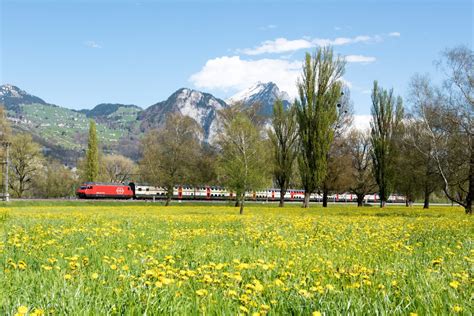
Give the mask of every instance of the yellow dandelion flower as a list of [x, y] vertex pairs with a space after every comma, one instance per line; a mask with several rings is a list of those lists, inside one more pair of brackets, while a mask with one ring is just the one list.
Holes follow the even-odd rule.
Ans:
[[27, 306], [21, 305], [23, 306], [19, 306], [17, 310], [18, 313], [22, 315], [27, 313], [29, 308]]
[[24, 270], [28, 267], [27, 266], [26, 262], [23, 261], [19, 261], [18, 264], [18, 269], [23, 270]]
[[208, 293], [209, 292], [205, 289], [200, 289], [196, 291], [196, 294], [201, 297], [206, 296]]
[[33, 316], [41, 316], [45, 315], [45, 313], [43, 309], [41, 309], [35, 308], [33, 312], [28, 315]]
[[312, 314], [312, 316], [322, 316], [321, 312], [317, 311], [314, 311]]
[[93, 274], [92, 272], [91, 278], [95, 280], [96, 279], [99, 277], [99, 274], [95, 272]]
[[452, 288], [457, 289], [459, 286], [459, 282], [455, 280], [449, 283], [449, 284]]
[[65, 280], [69, 280], [72, 279], [72, 275], [68, 274], [65, 274], [64, 277]]
[[239, 307], [240, 311], [241, 311], [245, 313], [248, 313], [249, 312], [248, 308], [244, 307], [246, 306], [241, 306]]
[[113, 270], [117, 270], [117, 265], [113, 264], [109, 266], [111, 267], [110, 268]]
[[452, 308], [452, 310], [456, 313], [458, 313], [464, 310], [463, 309], [462, 307], [458, 305], [454, 305]]
[[284, 283], [279, 279], [277, 279], [274, 281], [275, 285], [280, 287], [284, 285]]

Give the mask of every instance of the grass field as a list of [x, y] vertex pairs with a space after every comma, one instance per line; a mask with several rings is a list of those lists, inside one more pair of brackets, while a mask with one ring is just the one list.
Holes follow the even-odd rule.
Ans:
[[221, 314], [231, 315], [240, 314], [260, 315], [269, 314], [333, 315], [338, 314], [366, 315], [371, 314], [421, 315], [457, 314], [472, 315], [474, 251], [472, 241], [474, 222], [461, 208], [439, 207], [426, 211], [419, 208], [389, 207], [383, 210], [374, 207], [358, 209], [353, 206], [333, 206], [325, 210], [317, 206], [304, 211], [298, 206], [289, 206], [283, 210], [267, 205], [250, 205], [243, 216], [239, 216], [237, 209], [224, 205], [184, 205], [164, 207], [151, 204], [109, 203], [105, 204], [63, 203], [21, 203], [0, 208], [0, 314], [67, 314], [74, 315], [131, 314]]

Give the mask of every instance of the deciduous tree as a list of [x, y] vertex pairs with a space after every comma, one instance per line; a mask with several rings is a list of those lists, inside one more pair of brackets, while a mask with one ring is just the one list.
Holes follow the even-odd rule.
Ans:
[[86, 154], [86, 158], [85, 175], [86, 181], [92, 182], [97, 181], [99, 174], [99, 148], [97, 136], [96, 125], [95, 121], [91, 119], [90, 122], [89, 131], [88, 146]]
[[396, 98], [393, 94], [393, 89], [389, 91], [379, 87], [375, 80], [372, 93], [372, 106], [371, 111], [372, 115], [371, 128], [371, 152], [375, 177], [379, 190], [380, 207], [384, 207], [394, 187], [395, 168], [395, 164], [397, 157], [397, 142], [399, 138], [403, 115], [403, 108], [401, 96]]
[[140, 162], [140, 169], [143, 179], [151, 184], [164, 187], [167, 192], [166, 206], [170, 203], [173, 193], [174, 186], [180, 184], [185, 184], [191, 180], [196, 160], [200, 152], [200, 140], [202, 132], [196, 121], [188, 116], [184, 116], [178, 113], [169, 115], [163, 128], [158, 130], [153, 130], [147, 133], [142, 142], [143, 156]]
[[370, 136], [368, 135], [368, 131], [359, 130], [353, 129], [349, 135], [348, 140], [350, 145], [351, 165], [352, 180], [349, 186], [349, 190], [356, 195], [358, 207], [363, 206], [364, 198], [367, 194], [373, 193], [377, 187], [374, 176], [372, 167], [371, 148]]
[[101, 174], [100, 178], [108, 182], [120, 183], [124, 183], [125, 181], [130, 180], [132, 175], [136, 172], [136, 166], [134, 162], [130, 159], [121, 155], [115, 154], [110, 155], [105, 155], [101, 160]]
[[307, 52], [303, 66], [303, 72], [298, 84], [299, 100], [296, 101], [296, 109], [300, 143], [300, 153], [298, 160], [302, 184], [305, 191], [304, 207], [308, 207], [310, 194], [315, 191], [325, 178], [327, 170], [327, 158], [334, 135], [334, 125], [337, 119], [337, 105], [341, 95], [342, 85], [340, 79], [344, 72], [345, 64], [343, 58], [335, 57], [331, 48], [320, 48], [312, 58]]
[[27, 134], [17, 134], [11, 138], [12, 145], [10, 151], [10, 165], [9, 186], [14, 196], [20, 198], [25, 196], [31, 189], [33, 180], [42, 166], [44, 159], [39, 145], [33, 141], [31, 135]]
[[294, 175], [294, 170], [295, 162], [298, 152], [298, 130], [295, 113], [295, 106], [285, 110], [282, 100], [277, 100], [273, 107], [272, 126], [268, 132], [272, 147], [272, 154], [273, 166], [272, 171], [274, 179], [280, 190], [280, 199], [279, 206], [284, 207], [284, 197]]
[[248, 112], [237, 110], [231, 115], [225, 112], [221, 114], [222, 132], [218, 138], [218, 143], [221, 149], [221, 154], [219, 158], [219, 172], [222, 183], [229, 189], [238, 193], [238, 200], [240, 200], [240, 214], [243, 214], [245, 197], [246, 192], [252, 192], [262, 188], [269, 183], [269, 171], [265, 145], [261, 134], [261, 130], [258, 125], [254, 124], [249, 116]]

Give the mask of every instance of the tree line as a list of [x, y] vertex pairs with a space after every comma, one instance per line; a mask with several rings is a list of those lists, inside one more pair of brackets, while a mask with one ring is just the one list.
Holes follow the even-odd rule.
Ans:
[[[426, 75], [415, 74], [410, 80], [406, 103], [391, 89], [385, 89], [374, 80], [371, 96], [371, 121], [369, 130], [358, 130], [351, 127], [353, 119], [353, 107], [348, 87], [344, 86], [342, 78], [345, 71], [345, 60], [334, 54], [331, 48], [320, 48], [313, 54], [305, 54], [301, 75], [297, 83], [298, 96], [287, 109], [280, 100], [275, 102], [270, 121], [258, 115], [259, 104], [248, 106], [237, 103], [218, 112], [218, 128], [213, 145], [203, 142], [203, 131], [194, 119], [177, 113], [168, 115], [163, 127], [147, 132], [140, 142], [140, 160], [136, 163], [121, 155], [103, 155], [99, 149], [94, 120], [90, 125], [88, 148], [84, 157], [78, 160], [77, 170], [72, 170], [43, 156], [40, 147], [26, 134], [11, 135], [4, 113], [0, 113], [2, 138], [11, 138], [11, 162], [9, 190], [15, 197], [30, 196], [59, 197], [73, 194], [73, 188], [83, 181], [99, 181], [122, 182], [133, 180], [163, 187], [167, 190], [166, 205], [170, 203], [175, 185], [182, 184], [197, 186], [208, 184], [225, 186], [235, 194], [235, 203], [243, 213], [246, 193], [270, 187], [279, 187], [282, 198], [289, 187], [305, 189], [304, 207], [308, 207], [311, 192], [323, 195], [323, 206], [327, 206], [329, 194], [340, 192], [351, 192], [357, 196], [358, 206], [362, 206], [366, 195], [377, 192], [382, 208], [391, 194], [396, 192], [405, 196], [407, 205], [420, 198], [427, 209], [433, 194], [444, 194], [449, 200], [462, 206], [471, 215], [474, 183], [473, 124], [474, 98], [473, 51], [463, 45], [444, 51], [436, 66], [444, 78], [438, 86]], [[283, 197], [279, 206], [284, 206]]]

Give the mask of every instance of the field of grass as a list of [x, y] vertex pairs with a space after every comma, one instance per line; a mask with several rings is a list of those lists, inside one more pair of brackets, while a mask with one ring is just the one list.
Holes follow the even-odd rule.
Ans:
[[370, 314], [423, 315], [457, 314], [472, 315], [474, 252], [472, 242], [474, 219], [465, 215], [462, 208], [436, 207], [426, 212], [420, 208], [390, 207], [385, 209], [332, 205], [327, 210], [317, 206], [305, 210], [295, 205], [282, 210], [272, 206], [255, 204], [248, 207], [241, 217], [237, 209], [224, 205], [180, 205], [165, 207], [150, 203], [134, 204], [45, 203], [39, 204], [24, 203], [0, 208], [0, 314], [62, 314], [77, 315], [130, 314], [179, 314], [272, 315], [276, 314], [327, 315], [341, 314], [364, 315]]

